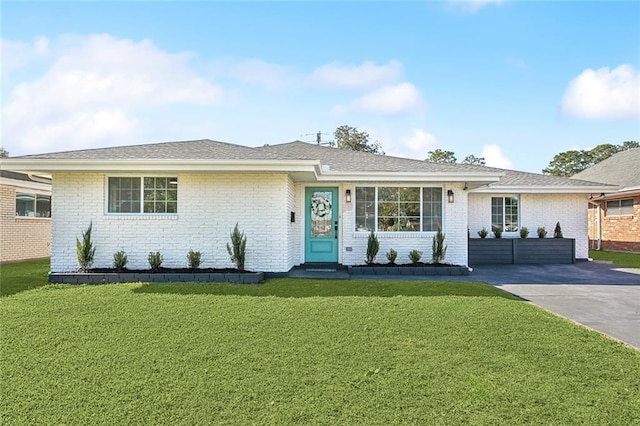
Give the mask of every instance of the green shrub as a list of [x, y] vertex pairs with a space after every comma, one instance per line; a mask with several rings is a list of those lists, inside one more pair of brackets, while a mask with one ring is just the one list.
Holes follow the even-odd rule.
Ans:
[[563, 238], [563, 236], [560, 224], [558, 221], [555, 226], [554, 233], [554, 238]]
[[227, 250], [231, 258], [231, 261], [235, 263], [237, 269], [243, 271], [244, 269], [246, 250], [246, 238], [243, 232], [239, 231], [237, 222], [234, 228], [230, 235], [231, 241], [231, 245], [227, 242]]
[[446, 255], [447, 247], [444, 243], [445, 238], [445, 234], [438, 228], [437, 234], [433, 237], [432, 248], [432, 261], [435, 265], [435, 263], [442, 263], [444, 260]]
[[537, 231], [538, 238], [545, 238], [547, 234], [545, 227], [539, 227], [538, 226]]
[[124, 251], [125, 250], [121, 250], [113, 254], [113, 268], [117, 271], [122, 271], [126, 266], [128, 262], [128, 260], [127, 256]]
[[408, 256], [412, 263], [415, 265], [419, 262], [422, 256], [422, 252], [414, 249], [409, 252]]
[[148, 262], [152, 271], [158, 271], [160, 268], [163, 261], [163, 257], [160, 252], [150, 252], [148, 256]]
[[485, 239], [487, 237], [488, 233], [487, 229], [484, 227], [479, 231], [477, 233], [481, 239]]
[[198, 251], [194, 251], [190, 249], [188, 253], [187, 252], [187, 257], [188, 265], [190, 269], [196, 269], [200, 266], [201, 262], [201, 253]]
[[396, 259], [398, 254], [392, 247], [389, 251], [388, 253], [387, 251], [386, 257], [391, 264], [395, 264]]
[[86, 272], [93, 263], [96, 249], [91, 240], [92, 224], [90, 221], [90, 224], [86, 231], [82, 232], [82, 242], [76, 238], [76, 251], [78, 264], [81, 271]]
[[366, 264], [369, 265], [373, 263], [377, 254], [379, 250], [379, 242], [376, 236], [373, 231], [371, 231], [368, 240], [366, 255]]
[[527, 238], [529, 234], [528, 228], [526, 227], [522, 227], [520, 230], [520, 237], [523, 238]]
[[494, 233], [494, 237], [497, 239], [503, 238], [502, 237], [502, 233], [503, 231], [501, 227], [494, 227], [493, 229]]

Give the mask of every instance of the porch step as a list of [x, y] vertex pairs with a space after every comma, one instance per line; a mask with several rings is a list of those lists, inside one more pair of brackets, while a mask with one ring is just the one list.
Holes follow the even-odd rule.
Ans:
[[309, 263], [294, 267], [290, 270], [288, 276], [294, 278], [305, 278], [328, 279], [349, 279], [350, 277], [345, 266], [335, 263]]

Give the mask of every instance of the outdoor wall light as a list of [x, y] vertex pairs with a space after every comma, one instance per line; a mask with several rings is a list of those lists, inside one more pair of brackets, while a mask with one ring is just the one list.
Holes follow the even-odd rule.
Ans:
[[348, 189], [345, 192], [345, 202], [347, 203], [351, 203], [351, 191], [352, 190]]
[[454, 201], [454, 192], [452, 190], [448, 190], [447, 193], [447, 198], [449, 203], [453, 203]]

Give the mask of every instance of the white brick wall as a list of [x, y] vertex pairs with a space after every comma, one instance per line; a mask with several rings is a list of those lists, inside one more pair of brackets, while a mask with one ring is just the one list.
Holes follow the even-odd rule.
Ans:
[[[444, 262], [461, 265], [467, 265], [468, 257], [466, 217], [467, 219], [467, 193], [462, 190], [463, 184], [450, 184], [443, 187], [444, 224], [443, 230], [448, 251]], [[397, 233], [377, 233], [380, 244], [380, 249], [375, 261], [379, 263], [387, 263], [386, 253], [392, 248], [398, 252], [397, 263], [409, 263], [408, 253], [415, 249], [423, 252], [422, 261], [431, 262], [432, 242], [435, 232], [421, 234]], [[365, 263], [368, 233], [354, 232], [354, 210], [355, 202], [346, 205], [342, 200], [342, 242], [341, 247], [342, 263], [346, 265], [360, 265]], [[348, 183], [342, 186], [341, 195], [346, 189], [350, 189], [355, 196], [355, 186], [389, 186], [389, 183], [377, 182], [364, 184]], [[455, 203], [447, 203], [446, 194], [449, 189], [453, 189], [455, 196]], [[425, 184], [422, 186], [439, 186], [443, 184]], [[405, 183], [393, 183], [399, 186], [411, 184]], [[351, 247], [353, 251], [347, 251], [347, 247]]]
[[186, 254], [189, 249], [201, 251], [203, 259], [202, 267], [233, 267], [225, 247], [236, 221], [247, 237], [247, 255], [245, 267], [250, 270], [273, 272], [289, 270], [292, 256], [289, 241], [293, 228], [290, 219], [291, 202], [281, 202], [288, 199], [292, 184], [286, 174], [178, 174], [178, 215], [169, 217], [146, 215], [113, 216], [105, 214], [105, 174], [77, 174], [54, 174], [53, 227], [51, 270], [55, 272], [77, 270], [75, 240], [93, 221], [93, 239], [96, 251], [95, 267], [110, 267], [114, 252], [123, 249], [127, 253], [130, 269], [148, 269], [147, 255], [151, 251], [160, 251], [164, 259], [163, 267], [186, 267]]
[[[529, 238], [537, 238], [537, 227], [545, 227], [547, 231], [547, 237], [552, 237], [556, 222], [560, 222], [564, 237], [576, 239], [576, 258], [588, 258], [587, 215], [587, 196], [583, 194], [520, 194], [520, 225], [529, 228]], [[477, 232], [484, 227], [489, 231], [491, 227], [491, 196], [504, 196], [504, 194], [488, 194], [470, 193], [469, 198], [469, 226], [471, 238], [478, 238]]]

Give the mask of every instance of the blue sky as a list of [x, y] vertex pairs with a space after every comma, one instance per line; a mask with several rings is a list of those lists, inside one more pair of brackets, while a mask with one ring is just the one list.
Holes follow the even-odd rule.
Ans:
[[12, 156], [74, 149], [207, 138], [250, 146], [301, 140], [313, 141], [318, 130], [328, 142], [337, 126], [345, 124], [370, 132], [371, 140], [380, 142], [387, 154], [422, 159], [433, 149], [453, 150], [460, 161], [469, 154], [486, 157], [488, 165], [540, 172], [557, 152], [640, 139], [640, 2], [534, 2], [477, 0], [472, 2], [206, 2], [3, 2], [1, 6], [2, 68], [2, 145]]

